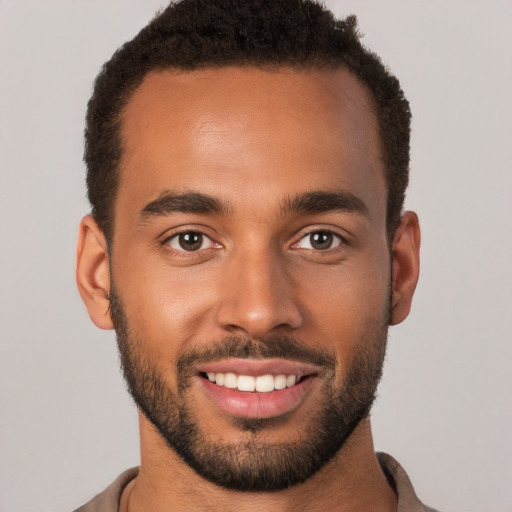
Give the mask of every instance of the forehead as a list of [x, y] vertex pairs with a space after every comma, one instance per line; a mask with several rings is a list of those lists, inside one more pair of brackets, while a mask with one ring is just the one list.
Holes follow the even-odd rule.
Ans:
[[176, 71], [153, 72], [147, 75], [128, 103], [123, 113], [122, 134], [123, 153], [116, 211], [128, 205], [141, 208], [164, 191], [179, 191], [196, 190], [217, 196], [224, 195], [241, 205], [258, 201], [262, 205], [311, 190], [342, 189], [379, 199], [380, 207], [385, 203], [385, 186], [376, 120], [367, 91], [351, 73], [342, 69], [331, 70], [275, 68], [266, 70], [248, 67], [212, 69], [188, 72]]

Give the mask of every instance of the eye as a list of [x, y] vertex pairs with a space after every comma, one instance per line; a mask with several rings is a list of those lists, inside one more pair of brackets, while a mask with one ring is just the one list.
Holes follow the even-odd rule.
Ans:
[[169, 238], [166, 242], [171, 248], [180, 251], [193, 252], [214, 247], [216, 244], [206, 235], [202, 233], [193, 231], [189, 231], [185, 232], [179, 233]]
[[320, 230], [320, 231], [311, 232], [300, 239], [292, 248], [308, 249], [320, 251], [323, 251], [337, 247], [342, 244], [342, 238], [338, 235], [330, 231], [324, 231]]

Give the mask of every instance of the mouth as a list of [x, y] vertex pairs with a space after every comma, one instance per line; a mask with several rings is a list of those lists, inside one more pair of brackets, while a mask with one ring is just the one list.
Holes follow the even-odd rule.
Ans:
[[215, 406], [227, 414], [238, 417], [251, 418], [269, 418], [279, 416], [299, 407], [305, 400], [314, 382], [318, 372], [316, 367], [303, 363], [279, 360], [241, 360], [232, 359], [204, 365], [198, 373], [198, 379], [202, 389]]
[[292, 387], [300, 383], [306, 376], [298, 377], [293, 374], [288, 375], [284, 374], [279, 374], [275, 375], [269, 374], [256, 376], [248, 375], [238, 375], [232, 372], [224, 373], [216, 373], [211, 372], [200, 374], [202, 377], [219, 386], [244, 392], [250, 392], [267, 393]]

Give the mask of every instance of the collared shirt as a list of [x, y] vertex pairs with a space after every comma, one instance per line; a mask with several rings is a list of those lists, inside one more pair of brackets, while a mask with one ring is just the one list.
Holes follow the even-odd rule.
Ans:
[[389, 483], [394, 489], [398, 498], [397, 512], [439, 512], [423, 504], [418, 498], [408, 475], [401, 465], [391, 456], [382, 452], [378, 452], [377, 457], [383, 471], [387, 478]]
[[[396, 492], [398, 497], [398, 503], [397, 512], [437, 512], [436, 510], [426, 506], [418, 499], [411, 482], [406, 472], [394, 458], [387, 454], [383, 453], [377, 453], [378, 460], [390, 484]], [[124, 489], [138, 474], [138, 468], [132, 468], [121, 474], [112, 484], [86, 504], [73, 512], [118, 512], [122, 493]]]

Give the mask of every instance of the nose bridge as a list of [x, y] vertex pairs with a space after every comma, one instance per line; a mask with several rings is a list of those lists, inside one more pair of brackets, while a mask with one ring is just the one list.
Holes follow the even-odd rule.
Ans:
[[283, 258], [280, 254], [269, 246], [260, 247], [251, 250], [237, 251], [227, 266], [225, 286], [221, 294], [218, 312], [218, 321], [224, 329], [232, 330], [243, 330], [245, 334], [255, 338], [261, 338], [277, 327], [295, 329], [301, 325], [302, 320], [296, 299], [293, 295], [293, 286]]

